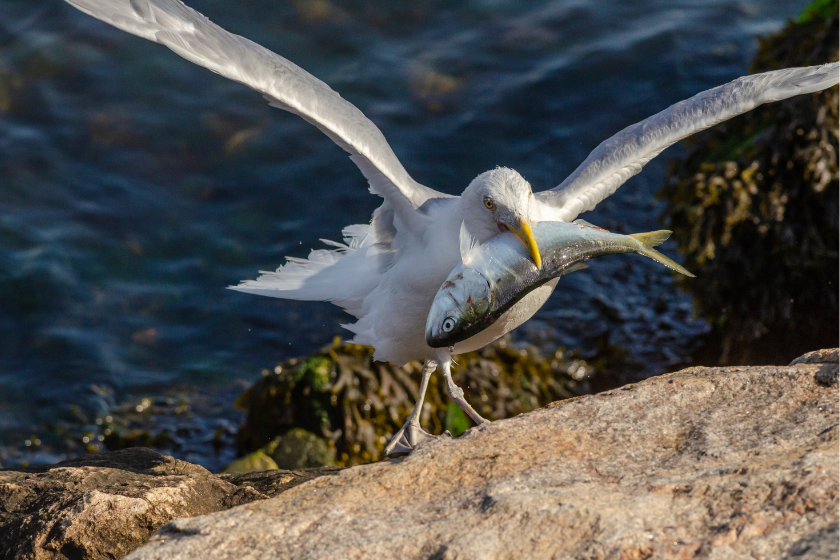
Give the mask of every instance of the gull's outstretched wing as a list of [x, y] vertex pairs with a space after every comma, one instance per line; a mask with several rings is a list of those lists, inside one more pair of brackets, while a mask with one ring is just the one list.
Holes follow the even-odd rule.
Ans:
[[640, 172], [643, 166], [669, 146], [695, 133], [750, 110], [764, 103], [780, 100], [802, 94], [817, 92], [837, 84], [840, 77], [840, 62], [820, 66], [787, 69], [742, 77], [724, 85], [703, 92], [625, 129], [600, 144], [574, 172], [556, 188], [534, 194], [541, 204], [542, 217], [546, 220], [572, 221], [583, 211], [591, 210], [632, 176]]
[[229, 33], [178, 0], [67, 0], [71, 5], [92, 16], [127, 32], [164, 45], [185, 59], [262, 93], [272, 105], [296, 114], [316, 126], [347, 152], [368, 180], [372, 192], [383, 197], [405, 221], [411, 222], [416, 209], [429, 199], [449, 196], [419, 184], [410, 177], [393, 152], [380, 130], [359, 110], [324, 83], [284, 58], [245, 38]]

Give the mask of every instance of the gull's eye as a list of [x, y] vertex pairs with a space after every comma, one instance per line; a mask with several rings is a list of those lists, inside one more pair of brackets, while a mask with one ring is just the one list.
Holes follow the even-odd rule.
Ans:
[[448, 317], [443, 321], [442, 326], [442, 330], [447, 333], [453, 330], [455, 326], [455, 321], [451, 318]]
[[485, 197], [483, 200], [484, 205], [487, 209], [491, 210], [495, 209], [495, 203], [489, 197]]

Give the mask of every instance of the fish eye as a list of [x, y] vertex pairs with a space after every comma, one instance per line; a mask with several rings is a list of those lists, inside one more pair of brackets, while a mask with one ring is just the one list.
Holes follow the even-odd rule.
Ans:
[[491, 210], [495, 209], [495, 204], [490, 197], [486, 197], [482, 200], [484, 204], [487, 209]]
[[446, 318], [445, 318], [442, 324], [442, 330], [447, 333], [453, 330], [455, 326], [455, 322], [452, 318], [448, 317]]

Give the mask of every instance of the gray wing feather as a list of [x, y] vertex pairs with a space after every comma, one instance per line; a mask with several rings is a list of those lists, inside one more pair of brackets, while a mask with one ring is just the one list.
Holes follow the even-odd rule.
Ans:
[[697, 132], [750, 110], [764, 103], [785, 99], [793, 96], [820, 91], [837, 84], [840, 77], [840, 62], [820, 66], [786, 69], [738, 78], [732, 82], [703, 92], [625, 129], [600, 144], [574, 172], [556, 188], [535, 194], [540, 203], [543, 216], [545, 220], [572, 221], [579, 213], [592, 209], [631, 177], [640, 172], [643, 166], [669, 146]]
[[262, 93], [272, 105], [298, 115], [316, 126], [350, 154], [370, 183], [370, 191], [386, 199], [405, 222], [411, 222], [416, 210], [428, 199], [449, 196], [419, 184], [410, 177], [393, 152], [380, 130], [359, 110], [324, 83], [284, 58], [245, 38], [229, 33], [178, 0], [67, 0], [71, 5], [92, 16], [125, 31], [166, 46], [185, 59]]

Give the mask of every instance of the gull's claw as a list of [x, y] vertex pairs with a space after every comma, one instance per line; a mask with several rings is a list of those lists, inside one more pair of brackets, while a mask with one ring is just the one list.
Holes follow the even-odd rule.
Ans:
[[388, 456], [400, 454], [410, 454], [421, 442], [431, 439], [435, 439], [438, 437], [451, 437], [451, 434], [447, 431], [440, 436], [434, 436], [424, 431], [419, 424], [409, 419], [388, 444], [385, 449], [385, 455]]

